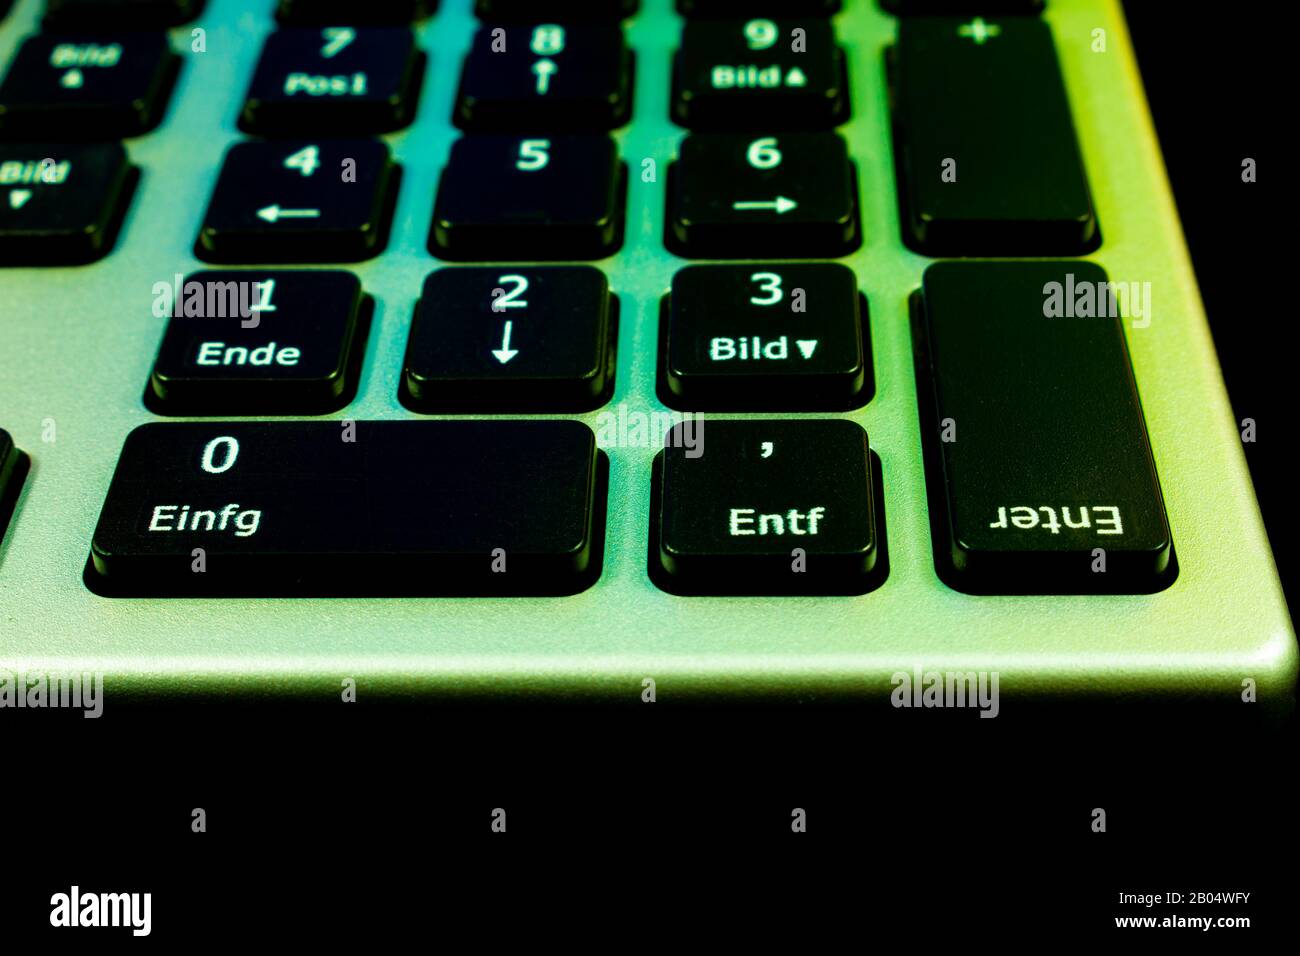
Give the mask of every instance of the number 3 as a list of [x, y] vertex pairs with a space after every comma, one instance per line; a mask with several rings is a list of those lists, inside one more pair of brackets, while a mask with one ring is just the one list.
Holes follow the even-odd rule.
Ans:
[[756, 273], [751, 276], [751, 281], [759, 283], [759, 290], [768, 294], [767, 298], [751, 297], [750, 302], [755, 305], [764, 306], [770, 306], [778, 303], [783, 299], [782, 278], [777, 273]]

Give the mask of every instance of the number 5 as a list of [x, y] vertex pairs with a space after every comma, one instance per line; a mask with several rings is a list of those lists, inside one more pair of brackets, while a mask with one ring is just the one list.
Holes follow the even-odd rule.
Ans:
[[551, 144], [551, 140], [524, 140], [520, 143], [519, 158], [516, 163], [516, 168], [522, 171], [535, 171], [545, 168], [549, 163], [549, 151]]

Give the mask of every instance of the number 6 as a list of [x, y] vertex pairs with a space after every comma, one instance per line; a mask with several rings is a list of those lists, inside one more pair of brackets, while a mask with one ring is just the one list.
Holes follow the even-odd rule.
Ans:
[[747, 150], [747, 159], [752, 166], [759, 169], [768, 169], [773, 168], [781, 164], [783, 157], [778, 147], [776, 138], [770, 137], [753, 141]]

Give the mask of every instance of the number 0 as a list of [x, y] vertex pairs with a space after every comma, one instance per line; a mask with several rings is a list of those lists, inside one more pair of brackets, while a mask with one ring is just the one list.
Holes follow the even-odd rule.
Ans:
[[[226, 472], [233, 466], [239, 455], [239, 445], [237, 440], [230, 436], [222, 436], [212, 440], [205, 447], [201, 461], [201, 466], [204, 471], [213, 474], [220, 474]], [[220, 466], [216, 464], [215, 459], [217, 449], [224, 444], [225, 452]]]

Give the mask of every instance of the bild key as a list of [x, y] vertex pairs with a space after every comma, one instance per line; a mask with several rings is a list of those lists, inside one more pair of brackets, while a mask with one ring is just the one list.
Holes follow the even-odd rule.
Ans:
[[96, 528], [85, 582], [98, 593], [117, 595], [569, 595], [587, 588], [600, 574], [603, 546], [606, 466], [589, 427], [570, 421], [261, 422], [147, 423], [128, 435]]
[[1150, 593], [1168, 586], [1176, 573], [1170, 532], [1119, 313], [1137, 304], [1123, 301], [1101, 268], [1088, 262], [1039, 261], [994, 263], [939, 263], [926, 269], [921, 294], [913, 300], [919, 396], [936, 567], [945, 583], [967, 593]]
[[0, 143], [0, 265], [55, 265], [82, 264], [102, 257], [112, 248], [139, 174], [129, 162], [126, 150], [121, 144], [70, 145], [50, 144], [25, 145]]
[[686, 410], [777, 411], [843, 410], [864, 404], [874, 391], [868, 340], [865, 330], [865, 303], [851, 269], [836, 263], [753, 263], [745, 265], [695, 265], [677, 271], [671, 293], [664, 304], [660, 345], [660, 396], [667, 406]]
[[79, 35], [39, 35], [25, 40], [0, 88], [0, 135], [7, 139], [26, 138], [65, 140], [117, 139], [141, 134], [156, 126], [161, 119], [181, 62], [172, 50], [165, 32], [130, 34], [95, 34], [92, 39]]

